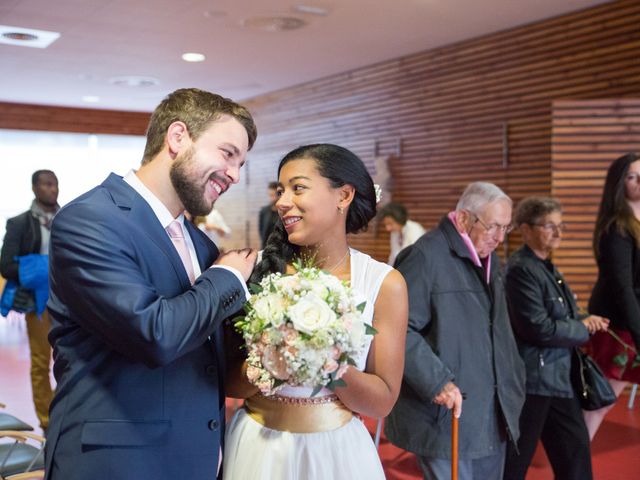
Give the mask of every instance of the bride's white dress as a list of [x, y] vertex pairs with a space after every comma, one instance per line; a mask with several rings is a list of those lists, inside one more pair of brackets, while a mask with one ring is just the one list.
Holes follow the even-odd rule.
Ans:
[[[309, 480], [350, 479], [374, 480], [385, 478], [377, 451], [369, 433], [361, 421], [355, 416], [344, 425], [333, 430], [308, 433], [295, 433], [270, 429], [253, 419], [242, 407], [236, 413], [227, 428], [225, 450], [223, 457], [224, 480]], [[373, 317], [373, 307], [383, 280], [391, 268], [361, 252], [351, 249], [351, 284], [359, 303], [366, 300], [365, 321], [371, 325]], [[295, 398], [310, 397], [311, 388], [288, 386], [278, 392], [278, 396]], [[358, 369], [364, 370], [371, 341], [356, 362]], [[331, 390], [323, 389], [316, 397], [331, 395]]]

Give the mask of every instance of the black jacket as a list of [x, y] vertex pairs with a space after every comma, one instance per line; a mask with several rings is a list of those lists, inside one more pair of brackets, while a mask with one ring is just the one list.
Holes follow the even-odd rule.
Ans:
[[259, 213], [259, 225], [258, 225], [262, 248], [264, 248], [266, 244], [267, 240], [269, 236], [273, 230], [276, 224], [279, 219], [278, 213], [273, 211], [271, 204], [262, 207]]
[[447, 382], [452, 381], [467, 395], [459, 425], [459, 458], [472, 459], [494, 454], [490, 441], [495, 440], [496, 422], [504, 424], [497, 416], [501, 416], [515, 441], [519, 435], [519, 417], [524, 399], [524, 369], [509, 322], [498, 256], [492, 253], [490, 283], [485, 282], [483, 269], [474, 265], [467, 247], [451, 221], [445, 216], [437, 227], [423, 236], [404, 253], [398, 268], [407, 281], [409, 297], [409, 325], [407, 333], [404, 375], [399, 399], [386, 421], [385, 433], [394, 444], [418, 454], [438, 458], [451, 458], [451, 413], [443, 406], [431, 402]]
[[636, 348], [640, 348], [640, 250], [637, 246], [633, 237], [629, 234], [621, 236], [616, 227], [612, 226], [610, 230], [602, 235], [599, 244], [600, 255], [597, 260], [599, 271], [598, 279], [593, 289], [589, 305], [590, 312], [610, 319], [612, 327], [628, 330], [633, 338]]
[[589, 337], [588, 331], [581, 321], [587, 315], [579, 315], [573, 294], [562, 276], [551, 262], [540, 259], [528, 246], [524, 245], [512, 255], [508, 262], [506, 277], [506, 290], [510, 319], [526, 369], [526, 388], [527, 394], [568, 398], [574, 395], [570, 381], [571, 357], [571, 348], [585, 343]]
[[41, 245], [41, 237], [40, 224], [37, 218], [33, 216], [30, 210], [8, 220], [6, 226], [6, 231], [2, 248], [0, 255], [0, 272], [5, 279], [10, 280], [19, 281], [18, 274], [18, 263], [15, 259], [16, 256], [22, 256], [33, 253], [39, 253]]

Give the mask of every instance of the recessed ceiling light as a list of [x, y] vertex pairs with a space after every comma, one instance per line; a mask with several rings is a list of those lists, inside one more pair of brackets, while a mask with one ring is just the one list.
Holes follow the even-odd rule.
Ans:
[[192, 52], [189, 52], [182, 55], [182, 59], [187, 62], [200, 62], [204, 61], [206, 57], [205, 56], [204, 54]]
[[35, 48], [46, 48], [52, 43], [60, 37], [60, 33], [56, 32], [4, 25], [0, 25], [0, 43], [18, 46], [23, 46]]
[[86, 103], [97, 103], [100, 101], [100, 97], [93, 95], [86, 95], [82, 97], [82, 101]]
[[121, 76], [113, 77], [108, 80], [111, 84], [119, 86], [136, 88], [139, 87], [148, 87], [157, 85], [160, 83], [159, 80], [153, 77], [143, 76], [130, 75], [126, 76]]
[[296, 17], [286, 16], [259, 16], [257, 17], [252, 17], [247, 19], [242, 22], [242, 26], [257, 28], [265, 31], [272, 32], [289, 31], [298, 29], [303, 27], [308, 23], [304, 20]]
[[326, 8], [314, 5], [306, 4], [298, 4], [293, 7], [295, 11], [302, 13], [315, 15], [320, 16], [325, 16], [329, 14], [329, 10]]

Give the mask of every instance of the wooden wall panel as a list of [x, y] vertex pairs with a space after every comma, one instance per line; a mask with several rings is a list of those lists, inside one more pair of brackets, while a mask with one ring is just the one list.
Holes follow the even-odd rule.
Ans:
[[10, 103], [0, 102], [0, 128], [5, 129], [53, 131], [79, 133], [144, 135], [151, 113], [60, 107]]
[[[559, 99], [579, 99], [637, 97], [640, 90], [640, 2], [623, 0], [502, 32], [335, 75], [252, 99], [247, 104], [256, 117], [259, 129], [258, 141], [248, 163], [250, 174], [244, 191], [237, 190], [233, 195], [246, 197], [250, 243], [257, 244], [255, 224], [259, 206], [264, 203], [266, 182], [274, 179], [277, 162], [288, 151], [300, 144], [322, 142], [338, 143], [354, 150], [362, 158], [373, 173], [376, 148], [391, 156], [398, 141], [402, 142], [402, 154], [389, 165], [394, 178], [393, 198], [406, 203], [412, 216], [430, 229], [453, 206], [465, 185], [474, 180], [492, 181], [500, 185], [517, 201], [528, 195], [551, 194], [551, 165], [552, 101]], [[354, 238], [354, 244], [381, 259], [386, 259], [388, 236], [372, 227], [369, 232]], [[503, 251], [508, 252], [519, 246], [518, 234], [512, 235]], [[220, 207], [232, 210], [232, 195]]]
[[554, 261], [563, 272], [578, 298], [581, 306], [585, 308], [597, 276], [597, 269], [592, 250], [592, 237], [606, 172], [611, 161], [628, 152], [640, 152], [640, 90], [636, 99], [577, 101], [557, 101], [553, 103], [552, 124], [552, 194], [560, 199], [564, 206], [564, 219], [570, 226], [562, 245], [554, 257]]

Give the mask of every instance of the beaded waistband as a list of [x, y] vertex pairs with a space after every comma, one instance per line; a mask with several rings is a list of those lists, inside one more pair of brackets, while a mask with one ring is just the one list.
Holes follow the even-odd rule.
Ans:
[[318, 397], [291, 397], [276, 395], [266, 397], [265, 395], [264, 398], [274, 401], [290, 404], [301, 404], [305, 405], [312, 404], [321, 404], [334, 402], [338, 401], [338, 397], [335, 395], [329, 395]]
[[304, 398], [273, 396], [265, 396], [257, 394], [245, 401], [244, 407], [250, 417], [259, 423], [270, 429], [295, 433], [306, 433], [323, 432], [337, 429], [349, 422], [354, 414], [334, 395], [319, 397]]

